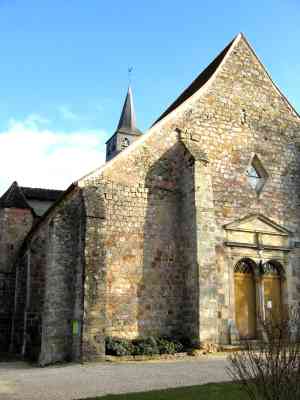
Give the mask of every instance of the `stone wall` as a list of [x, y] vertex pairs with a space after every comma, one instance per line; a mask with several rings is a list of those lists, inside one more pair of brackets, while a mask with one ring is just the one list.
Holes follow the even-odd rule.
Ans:
[[[153, 127], [149, 134], [104, 167], [83, 179], [80, 183], [83, 187], [108, 185], [111, 189], [104, 192], [107, 214], [102, 233], [105, 237], [107, 289], [107, 333], [132, 337], [139, 334], [138, 326], [149, 326], [147, 333], [156, 333], [159, 325], [167, 329], [169, 321], [165, 313], [159, 314], [159, 306], [165, 312], [167, 308], [161, 304], [161, 297], [151, 299], [151, 288], [155, 294], [167, 292], [167, 299], [171, 293], [177, 293], [173, 308], [179, 310], [178, 299], [183, 298], [186, 325], [197, 331], [199, 340], [226, 340], [232, 315], [232, 294], [230, 290], [230, 278], [234, 266], [228, 249], [224, 244], [226, 239], [223, 225], [252, 213], [259, 213], [274, 220], [279, 224], [294, 232], [294, 240], [299, 242], [299, 208], [300, 162], [299, 151], [295, 141], [300, 136], [300, 119], [274, 85], [244, 38], [240, 36], [234, 43], [221, 66], [209, 83], [177, 109]], [[176, 159], [181, 159], [180, 142], [189, 149], [199, 164], [194, 172], [195, 200], [185, 194], [192, 187], [190, 174], [185, 170], [181, 172], [180, 184], [176, 186], [170, 177], [177, 170]], [[299, 298], [300, 272], [298, 250], [292, 250], [287, 265], [289, 304], [295, 303]], [[248, 182], [246, 171], [255, 153], [269, 175], [266, 184], [259, 195]], [[184, 244], [188, 243], [188, 224], [192, 226], [190, 247], [185, 249], [184, 261], [178, 262], [178, 229], [182, 230], [185, 239]], [[140, 286], [143, 267], [150, 272], [153, 264], [158, 272], [146, 273], [147, 296], [135, 294]], [[183, 204], [190, 204], [192, 208], [181, 210], [182, 222], [175, 218], [176, 201], [178, 209], [183, 205], [176, 198], [174, 191], [183, 194]], [[172, 249], [172, 271], [170, 275], [161, 273], [157, 264], [161, 263], [161, 270], [168, 269], [166, 261], [168, 244]], [[137, 297], [142, 298], [145, 309], [142, 315], [137, 313]], [[161, 189], [149, 192], [149, 176]], [[207, 168], [201, 161], [202, 153], [210, 163]], [[188, 299], [187, 294], [192, 285], [194, 300]], [[192, 310], [187, 311], [187, 305], [195, 302], [198, 295], [198, 305], [192, 305]], [[167, 276], [168, 290], [163, 285], [163, 277]], [[197, 262], [188, 252], [188, 248], [196, 254]], [[198, 287], [193, 287], [194, 277], [198, 276]], [[163, 191], [169, 193], [160, 200], [159, 193]], [[170, 154], [167, 165], [163, 161], [166, 154]], [[168, 227], [164, 232], [163, 223]], [[175, 311], [174, 322], [178, 315]], [[179, 139], [178, 130], [182, 133]]]
[[14, 273], [6, 273], [0, 272], [0, 351], [4, 352], [7, 351], [10, 342], [11, 328], [11, 316], [13, 307], [14, 297], [14, 285], [15, 277]]
[[13, 350], [17, 353], [38, 361], [41, 366], [65, 360], [81, 360], [83, 301], [85, 213], [80, 189], [73, 188], [33, 231], [24, 244], [16, 266], [16, 298], [13, 321]]
[[38, 358], [40, 351], [41, 343], [42, 321], [42, 316], [44, 304], [45, 282], [46, 261], [48, 245], [47, 241], [48, 237], [48, 224], [43, 224], [40, 228], [37, 234], [32, 237], [24, 247], [21, 255], [16, 265], [16, 300], [13, 321], [13, 335], [14, 339], [13, 343], [14, 351], [34, 359]]
[[15, 278], [15, 301], [12, 316], [12, 338], [11, 349], [14, 353], [18, 354], [22, 354], [24, 351], [24, 343], [26, 338], [25, 333], [25, 314], [27, 294], [27, 277], [28, 257], [26, 253], [23, 253], [18, 259], [15, 267], [16, 271]]
[[1, 234], [0, 239], [0, 251], [1, 255], [0, 264], [0, 272], [12, 272], [16, 257], [25, 237], [31, 228], [33, 223], [33, 215], [30, 209], [4, 208], [6, 209], [0, 209], [0, 230]]
[[30, 209], [2, 208], [0, 211], [0, 273], [0, 349], [7, 351], [9, 347], [11, 339], [12, 316], [14, 304], [15, 272], [14, 267], [18, 252], [26, 235], [32, 227], [33, 221], [33, 215]]
[[[91, 193], [86, 192], [93, 187], [88, 185], [83, 190], [89, 202], [94, 204], [94, 209], [103, 210], [101, 218], [87, 218], [87, 232], [89, 226], [94, 235], [98, 233], [99, 239], [93, 239], [103, 253], [98, 262], [98, 269], [89, 275], [88, 268], [89, 262], [86, 257], [86, 279], [85, 298], [89, 299], [94, 286], [94, 293], [98, 289], [101, 294], [92, 298], [97, 301], [85, 309], [91, 314], [90, 308], [98, 310], [94, 320], [94, 331], [104, 338], [105, 335], [132, 338], [156, 335], [181, 336], [185, 334], [182, 322], [182, 315], [184, 306], [185, 275], [181, 265], [181, 256], [179, 251], [181, 214], [181, 194], [178, 187], [185, 148], [177, 140], [178, 135], [176, 132], [174, 146], [161, 153], [159, 158], [152, 162], [152, 152], [145, 153], [139, 161], [145, 165], [143, 180], [136, 180], [136, 184], [116, 184], [100, 178], [98, 182], [93, 182], [98, 188], [99, 195], [92, 200]], [[86, 252], [96, 252], [95, 246], [86, 242]], [[98, 285], [92, 282], [97, 278]], [[131, 175], [127, 178], [132, 183]], [[105, 314], [102, 308], [105, 304]], [[102, 264], [104, 269], [101, 274]], [[86, 206], [87, 210], [92, 206]], [[100, 291], [103, 285], [104, 291]]]
[[45, 274], [45, 285], [42, 318], [41, 349], [39, 360], [39, 365], [46, 365], [60, 361], [81, 360], [81, 341], [83, 310], [83, 289], [84, 239], [84, 209], [80, 191], [75, 189], [64, 198], [47, 220], [48, 226], [48, 238]]

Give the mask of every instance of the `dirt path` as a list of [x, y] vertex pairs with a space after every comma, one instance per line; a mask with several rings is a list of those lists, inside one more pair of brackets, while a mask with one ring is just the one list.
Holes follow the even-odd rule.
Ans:
[[227, 363], [225, 357], [219, 356], [210, 356], [186, 361], [158, 362], [106, 363], [92, 363], [83, 365], [73, 364], [43, 368], [32, 367], [22, 362], [16, 362], [0, 363], [0, 400], [71, 400], [105, 394], [145, 391], [149, 390], [193, 385], [205, 383], [229, 380], [225, 370]]

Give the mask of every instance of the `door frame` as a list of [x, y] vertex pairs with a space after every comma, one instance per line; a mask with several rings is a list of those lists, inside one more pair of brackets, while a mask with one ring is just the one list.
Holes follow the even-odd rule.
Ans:
[[236, 311], [237, 297], [237, 293], [235, 293], [236, 285], [236, 274], [237, 274], [241, 275], [247, 272], [240, 272], [236, 269], [240, 267], [238, 266], [244, 261], [248, 266], [251, 270], [251, 278], [254, 290], [254, 299], [253, 299], [255, 303], [254, 306], [254, 336], [251, 338], [254, 339], [257, 337], [257, 327], [258, 329], [257, 320], [257, 312], [258, 308], [257, 301], [258, 300], [257, 295], [257, 265], [252, 259], [243, 257], [242, 259], [241, 259], [235, 264], [234, 269], [233, 280], [234, 278], [234, 300], [235, 310], [234, 317], [235, 323], [237, 330], [237, 316]]
[[230, 277], [231, 284], [230, 285], [230, 297], [231, 321], [234, 325], [238, 334], [236, 323], [236, 311], [235, 307], [236, 303], [234, 277], [235, 268], [238, 262], [244, 259], [250, 260], [255, 266], [254, 279], [256, 298], [256, 338], [258, 339], [262, 337], [260, 322], [261, 317], [264, 321], [266, 317], [265, 310], [263, 277], [262, 267], [267, 263], [270, 262], [280, 266], [280, 282], [281, 308], [283, 313], [288, 304], [286, 271], [288, 266], [288, 259], [286, 254], [276, 254], [277, 257], [271, 257], [271, 254], [260, 252], [260, 254], [249, 254], [246, 256], [239, 248], [237, 253], [231, 254]]

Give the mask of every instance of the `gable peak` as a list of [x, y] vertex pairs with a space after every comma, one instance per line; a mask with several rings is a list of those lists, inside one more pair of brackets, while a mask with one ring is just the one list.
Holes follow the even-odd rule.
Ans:
[[27, 209], [31, 209], [31, 208], [27, 202], [24, 194], [22, 190], [16, 181], [14, 181], [10, 187], [8, 189], [2, 196], [0, 199], [0, 208], [12, 208]]

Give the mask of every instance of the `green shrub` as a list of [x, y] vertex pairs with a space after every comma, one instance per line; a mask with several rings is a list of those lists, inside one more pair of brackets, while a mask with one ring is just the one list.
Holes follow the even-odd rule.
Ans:
[[158, 338], [151, 337], [144, 339], [136, 339], [131, 341], [124, 339], [108, 337], [106, 339], [106, 354], [111, 355], [119, 356], [136, 355], [149, 355], [168, 354], [172, 354], [183, 351], [184, 347], [180, 341], [164, 337], [156, 337]]
[[156, 340], [153, 336], [145, 339], [139, 339], [133, 340], [134, 350], [134, 355], [154, 355], [159, 354], [159, 351]]
[[134, 347], [131, 341], [124, 339], [108, 337], [106, 339], [106, 353], [110, 355], [121, 356], [127, 356], [132, 354], [134, 350]]
[[161, 337], [163, 338], [158, 338], [157, 342], [160, 354], [174, 354], [183, 350], [183, 345], [177, 340], [166, 338], [165, 338]]

